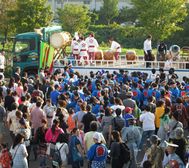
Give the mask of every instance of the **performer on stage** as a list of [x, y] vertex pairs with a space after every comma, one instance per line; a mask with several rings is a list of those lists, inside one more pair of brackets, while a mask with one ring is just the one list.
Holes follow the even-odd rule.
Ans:
[[72, 41], [71, 48], [72, 53], [74, 58], [77, 59], [78, 59], [79, 55], [79, 42], [77, 41], [75, 37], [74, 37]]
[[80, 61], [78, 62], [82, 63], [85, 59], [85, 63], [88, 64], [88, 46], [84, 39], [84, 37], [80, 37], [79, 50], [79, 59]]
[[99, 45], [97, 41], [94, 37], [94, 34], [92, 33], [88, 36], [90, 37], [85, 38], [87, 39], [85, 40], [88, 46], [89, 62], [90, 60], [92, 64], [93, 62], [94, 59], [95, 61], [95, 51], [96, 53], [98, 46], [99, 48]]
[[[150, 35], [149, 34], [147, 38], [144, 42], [144, 55], [145, 61], [152, 61], [153, 57], [152, 59], [153, 56], [152, 55], [152, 48], [151, 44], [152, 36]], [[146, 65], [147, 69], [149, 67], [150, 68], [151, 67], [151, 63], [149, 62], [147, 62]]]
[[121, 45], [117, 42], [112, 39], [114, 38], [111, 38], [110, 37], [109, 42], [111, 45], [111, 46], [110, 50], [116, 53], [113, 55], [115, 55], [115, 59], [118, 60], [119, 59], [119, 55], [121, 52]]

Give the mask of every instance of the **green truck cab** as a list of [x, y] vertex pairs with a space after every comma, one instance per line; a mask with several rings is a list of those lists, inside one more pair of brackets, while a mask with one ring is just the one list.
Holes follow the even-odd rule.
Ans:
[[13, 72], [16, 67], [20, 67], [21, 68], [21, 72], [27, 72], [29, 76], [33, 76], [38, 73], [39, 68], [40, 64], [40, 60], [41, 42], [46, 42], [44, 43], [50, 44], [50, 36], [54, 33], [59, 32], [63, 31], [62, 30], [61, 26], [51, 26], [53, 27], [48, 27], [40, 29], [40, 33], [34, 32], [28, 32], [20, 34], [17, 34], [15, 37], [13, 49]]

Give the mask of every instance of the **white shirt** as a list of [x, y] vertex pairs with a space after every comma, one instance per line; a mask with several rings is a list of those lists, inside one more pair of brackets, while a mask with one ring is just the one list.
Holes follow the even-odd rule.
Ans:
[[3, 56], [0, 52], [0, 69], [4, 69], [5, 59], [4, 54]]
[[79, 42], [78, 42], [75, 40], [73, 40], [71, 45], [71, 49], [73, 54], [79, 54]]
[[88, 51], [91, 52], [95, 52], [99, 46], [99, 45], [97, 41], [94, 37], [87, 37], [89, 38], [85, 38], [87, 39], [85, 40], [88, 46]]
[[79, 45], [79, 49], [80, 53], [78, 54], [82, 57], [83, 56], [88, 56], [88, 47], [87, 43], [83, 40], [82, 40]]
[[144, 51], [147, 53], [148, 50], [152, 50], [151, 41], [151, 40], [146, 39], [144, 42]]
[[111, 46], [111, 48], [110, 49], [115, 52], [121, 52], [121, 48], [120, 44], [115, 41], [112, 41]]
[[69, 152], [68, 144], [66, 143], [58, 143], [60, 142], [56, 143], [56, 147], [60, 150], [61, 159], [63, 163], [61, 164], [66, 165], [67, 163], [67, 155]]
[[140, 115], [140, 120], [142, 123], [143, 131], [155, 130], [155, 115], [153, 113], [149, 112], [144, 112], [144, 113]]

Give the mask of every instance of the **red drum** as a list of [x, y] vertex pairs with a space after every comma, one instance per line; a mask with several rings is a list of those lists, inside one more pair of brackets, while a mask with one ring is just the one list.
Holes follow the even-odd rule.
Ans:
[[108, 51], [103, 53], [104, 55], [104, 60], [114, 60], [115, 59], [114, 52]]
[[103, 58], [103, 53], [100, 49], [99, 51], [96, 51], [95, 54], [95, 60], [102, 60]]
[[133, 61], [137, 59], [136, 52], [134, 51], [130, 51], [126, 52], [126, 59], [130, 61]]

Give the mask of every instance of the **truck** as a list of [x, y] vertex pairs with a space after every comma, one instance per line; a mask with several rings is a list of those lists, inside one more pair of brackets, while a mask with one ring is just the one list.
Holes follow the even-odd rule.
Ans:
[[61, 57], [65, 54], [65, 49], [71, 39], [71, 35], [67, 32], [63, 32], [62, 27], [60, 26], [52, 26], [50, 27], [46, 27], [39, 29], [35, 29], [35, 32], [29, 32], [18, 34], [15, 36], [13, 48], [13, 72], [16, 67], [20, 67], [21, 68], [21, 72], [27, 72], [29, 77], [34, 77], [38, 72], [40, 68], [46, 68], [46, 67], [50, 68], [50, 67], [55, 60]]

